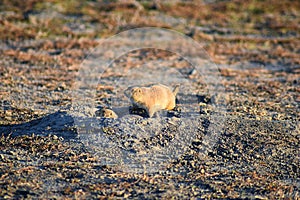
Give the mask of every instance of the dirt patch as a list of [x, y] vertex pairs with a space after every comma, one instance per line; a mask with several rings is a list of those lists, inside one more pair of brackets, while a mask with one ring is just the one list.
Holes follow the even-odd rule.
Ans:
[[[85, 199], [112, 198], [191, 198], [274, 199], [283, 198], [298, 199], [300, 194], [299, 165], [300, 76], [299, 57], [299, 3], [291, 1], [240, 1], [166, 2], [158, 1], [154, 2], [140, 1], [107, 3], [106, 1], [67, 1], [46, 0], [42, 1], [26, 1], [21, 4], [17, 1], [5, 1], [0, 4], [0, 149], [0, 198], [78, 198]], [[174, 29], [196, 40], [206, 51], [211, 63], [216, 63], [218, 70], [211, 73], [221, 82], [207, 82], [194, 66], [180, 55], [161, 49], [136, 49], [119, 56], [113, 51], [97, 52], [97, 47], [105, 38], [121, 31], [144, 26], [152, 26]], [[129, 109], [130, 103], [123, 92], [128, 86], [141, 84], [146, 82], [161, 82], [172, 87], [179, 82], [181, 86], [177, 99], [178, 111], [164, 112], [153, 118], [131, 114]], [[85, 75], [82, 71], [82, 61], [103, 71], [91, 75], [96, 81], [92, 88], [85, 88], [89, 98], [84, 102], [93, 102], [93, 107], [83, 111], [88, 115], [72, 115], [74, 98], [78, 93], [77, 82]], [[121, 117], [115, 120], [96, 117], [95, 110], [105, 106], [121, 112]], [[101, 57], [106, 59], [115, 58], [106, 69], [107, 63], [98, 62]], [[162, 43], [169, 38], [162, 38]], [[174, 41], [173, 46], [180, 45]], [[119, 46], [126, 45], [120, 42]], [[198, 52], [189, 52], [193, 55]], [[222, 104], [222, 109], [217, 108]]]

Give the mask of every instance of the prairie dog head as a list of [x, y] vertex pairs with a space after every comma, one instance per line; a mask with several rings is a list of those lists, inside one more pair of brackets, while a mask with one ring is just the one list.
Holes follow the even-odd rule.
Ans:
[[110, 118], [117, 119], [118, 117], [118, 116], [113, 110], [105, 108], [103, 108], [100, 112], [100, 116], [106, 118]]
[[131, 99], [136, 102], [142, 102], [144, 99], [144, 92], [143, 88], [137, 87], [133, 88], [131, 90]]

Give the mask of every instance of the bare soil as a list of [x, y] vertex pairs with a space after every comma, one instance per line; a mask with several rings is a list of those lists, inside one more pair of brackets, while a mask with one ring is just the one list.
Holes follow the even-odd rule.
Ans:
[[[104, 1], [82, 1], [32, 0], [28, 1], [4, 0], [0, 5], [0, 186], [0, 199], [21, 199], [25, 198], [58, 199], [138, 198], [215, 199], [300, 199], [300, 121], [300, 2], [287, 0], [245, 1], [155, 1], [110, 2]], [[215, 110], [214, 103], [218, 102], [218, 96], [212, 96], [207, 92], [206, 83], [196, 74], [192, 65], [174, 53], [157, 49], [143, 49], [130, 52], [121, 56], [108, 51], [106, 56], [116, 56], [115, 60], [102, 75], [94, 96], [95, 108], [123, 106], [129, 106], [128, 99], [120, 95], [129, 82], [138, 80], [139, 73], [145, 69], [155, 77], [158, 70], [169, 74], [168, 69], [174, 69], [182, 76], [168, 81], [171, 88], [180, 79], [188, 80], [191, 86], [183, 85], [177, 97], [179, 111], [160, 113], [161, 118], [150, 118], [126, 113], [118, 120], [101, 119], [93, 116], [73, 118], [70, 112], [82, 61], [98, 56], [92, 51], [103, 39], [125, 30], [146, 26], [150, 26], [173, 29], [199, 42], [204, 48], [212, 62], [216, 63], [222, 82], [218, 83], [224, 90], [219, 92], [226, 108], [221, 112]], [[171, 156], [157, 165], [151, 165], [151, 171], [129, 163], [144, 152], [158, 152], [173, 144], [180, 133], [178, 124], [187, 126], [193, 120], [193, 137], [180, 148], [180, 153]], [[111, 157], [120, 152], [132, 158], [119, 165], [112, 162], [102, 162], [99, 151], [105, 143], [98, 143], [103, 134], [108, 141], [107, 151], [118, 149]], [[211, 125], [221, 126], [221, 131], [216, 131], [217, 139], [211, 147], [204, 143]], [[138, 130], [146, 130], [150, 137], [141, 137], [141, 132], [130, 132], [133, 123]], [[82, 134], [80, 124], [77, 120], [85, 122], [81, 125], [90, 126], [89, 133]], [[156, 128], [158, 120], [163, 125]], [[146, 154], [150, 160], [152, 154]], [[124, 170], [124, 166], [133, 168]]]

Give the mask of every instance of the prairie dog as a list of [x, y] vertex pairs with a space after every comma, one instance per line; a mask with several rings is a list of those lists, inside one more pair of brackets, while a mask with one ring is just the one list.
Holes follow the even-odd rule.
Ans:
[[99, 116], [100, 114], [100, 117], [106, 118], [110, 118], [117, 119], [118, 117], [118, 116], [113, 110], [106, 108], [102, 108], [100, 111]]
[[168, 87], [164, 85], [160, 84], [154, 84], [147, 87], [133, 87], [130, 91], [129, 97], [133, 105], [134, 106], [145, 109], [150, 117], [151, 117], [155, 114], [154, 113], [160, 110], [173, 110], [176, 104], [175, 99], [176, 101], [176, 94], [178, 93], [179, 89], [179, 85], [175, 85], [177, 86], [173, 89], [173, 91]]

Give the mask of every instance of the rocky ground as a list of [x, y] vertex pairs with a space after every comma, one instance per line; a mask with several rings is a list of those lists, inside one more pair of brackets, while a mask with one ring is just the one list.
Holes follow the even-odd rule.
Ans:
[[[116, 1], [109, 3], [105, 1], [60, 1], [52, 0], [4, 1], [0, 4], [0, 143], [0, 198], [20, 199], [24, 198], [79, 199], [118, 198], [143, 198], [264, 199], [300, 199], [300, 144], [300, 113], [300, 39], [300, 3], [296, 1], [176, 1], [168, 2], [132, 1], [128, 2]], [[180, 83], [180, 90], [177, 97], [177, 111], [159, 113], [153, 118], [130, 114], [128, 108], [130, 104], [123, 91], [129, 86], [148, 82], [161, 82], [172, 87]], [[136, 46], [141, 40], [145, 45], [153, 44], [153, 37], [149, 44], [148, 37], [102, 43], [104, 39], [126, 30], [147, 26], [151, 26], [175, 30], [197, 41], [203, 52], [193, 51], [191, 45], [184, 46], [190, 57], [185, 57], [175, 52], [183, 45], [165, 32], [157, 43], [174, 51], [144, 48], [120, 54], [116, 51], [131, 45]], [[99, 118], [94, 111], [105, 106], [116, 110], [120, 117], [116, 120]], [[190, 61], [198, 56], [207, 64], [195, 67]], [[201, 73], [204, 65], [208, 68], [208, 75]], [[87, 75], [93, 82], [84, 82]], [[108, 68], [104, 61], [111, 61]], [[214, 81], [205, 78], [212, 75]], [[166, 42], [171, 38], [173, 42]]]

